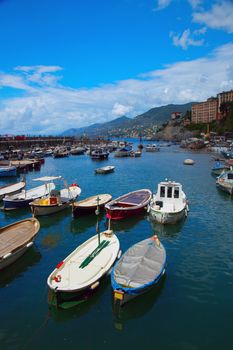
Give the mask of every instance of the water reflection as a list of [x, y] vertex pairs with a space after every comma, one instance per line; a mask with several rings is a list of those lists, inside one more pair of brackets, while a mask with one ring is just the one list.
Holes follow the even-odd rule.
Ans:
[[134, 217], [130, 217], [122, 220], [115, 220], [117, 221], [112, 220], [111, 223], [111, 227], [113, 230], [114, 231], [118, 233], [124, 232], [128, 232], [134, 227], [141, 221], [145, 218], [145, 214], [143, 213]]
[[78, 318], [79, 318], [86, 314], [96, 305], [100, 302], [100, 297], [109, 286], [109, 282], [110, 282], [109, 276], [105, 276], [101, 281], [100, 285], [90, 297], [76, 306], [72, 307], [72, 303], [70, 308], [65, 309], [57, 308], [54, 306], [49, 306], [49, 314], [55, 321], [60, 323], [65, 322], [71, 319]]
[[128, 322], [132, 319], [138, 318], [138, 319], [142, 317], [152, 309], [161, 295], [165, 284], [166, 278], [166, 273], [161, 279], [158, 285], [154, 286], [151, 290], [132, 300], [121, 307], [119, 305], [115, 305], [112, 297], [112, 307], [114, 318], [113, 320], [115, 329], [119, 330], [119, 331], [123, 330], [127, 322]]
[[[97, 219], [96, 215], [94, 213], [92, 214], [81, 216], [78, 218], [73, 219], [70, 223], [70, 231], [74, 234], [83, 233], [87, 231], [88, 229], [93, 228], [95, 232], [96, 227]], [[104, 231], [107, 227], [106, 225], [105, 214], [102, 210], [99, 215], [99, 225], [100, 231]]]
[[41, 259], [41, 255], [39, 251], [34, 247], [36, 246], [32, 246], [29, 250], [24, 253], [16, 262], [1, 271], [0, 288], [2, 288], [8, 285], [12, 282], [17, 278], [18, 278], [24, 273], [31, 267], [37, 264]]
[[149, 221], [150, 221], [151, 228], [153, 233], [158, 235], [160, 237], [169, 238], [173, 238], [177, 237], [180, 233], [184, 224], [185, 220], [185, 218], [177, 223], [176, 224], [166, 225], [161, 224], [157, 223], [154, 221], [150, 220], [149, 215], [147, 219]]

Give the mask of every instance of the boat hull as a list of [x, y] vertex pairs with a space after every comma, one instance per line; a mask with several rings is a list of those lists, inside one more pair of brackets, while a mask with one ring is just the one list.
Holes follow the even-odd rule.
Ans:
[[224, 186], [224, 184], [218, 183], [216, 184], [219, 189], [231, 195], [233, 195], [233, 186], [229, 187], [231, 186]]
[[12, 254], [7, 258], [0, 261], [0, 270], [1, 270], [7, 267], [12, 264], [18, 259], [32, 246], [33, 242], [29, 242], [32, 244], [27, 244], [29, 245], [25, 246], [19, 250]]
[[15, 200], [11, 200], [3, 199], [4, 203], [4, 210], [9, 210], [23, 208], [29, 206], [29, 204], [32, 200], [33, 199], [28, 199], [22, 200], [24, 199]]
[[63, 204], [57, 205], [36, 205], [31, 203], [30, 205], [32, 212], [34, 216], [44, 216], [54, 214], [63, 210], [70, 207], [71, 202], [68, 202]]
[[108, 216], [112, 219], [115, 220], [119, 220], [127, 218], [133, 216], [138, 215], [144, 212], [145, 212], [146, 208], [144, 207], [134, 209], [128, 208], [113, 209], [113, 210], [105, 208]]
[[182, 220], [186, 215], [187, 217], [187, 209], [185, 208], [178, 212], [161, 212], [163, 211], [153, 209], [153, 207], [151, 207], [150, 210], [150, 215], [152, 219], [159, 223], [164, 224], [174, 224]]
[[5, 170], [1, 170], [0, 168], [0, 177], [12, 177], [17, 176], [17, 169], [15, 168], [13, 169]]

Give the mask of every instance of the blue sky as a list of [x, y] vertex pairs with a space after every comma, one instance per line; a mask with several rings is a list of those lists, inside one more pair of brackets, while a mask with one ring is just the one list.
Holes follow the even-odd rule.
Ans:
[[0, 0], [0, 133], [24, 133], [39, 134], [58, 133], [70, 127], [80, 127], [97, 122], [104, 122], [125, 115], [133, 117], [154, 107], [171, 103], [184, 103], [192, 101], [201, 101], [223, 90], [233, 89], [233, 0], [204, 1], [200, 0], [72, 0]]

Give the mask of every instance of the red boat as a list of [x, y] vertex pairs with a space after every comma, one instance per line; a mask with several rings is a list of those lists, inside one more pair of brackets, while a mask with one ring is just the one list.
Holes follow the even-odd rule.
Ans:
[[145, 210], [150, 201], [152, 196], [152, 192], [148, 189], [142, 189], [140, 190], [134, 191], [126, 194], [117, 198], [117, 199], [113, 200], [105, 205], [105, 209], [107, 213], [108, 218], [110, 218], [114, 220], [118, 220], [139, 214]]

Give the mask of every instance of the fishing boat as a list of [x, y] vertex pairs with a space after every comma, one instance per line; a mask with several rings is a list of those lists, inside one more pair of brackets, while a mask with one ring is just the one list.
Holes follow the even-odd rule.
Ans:
[[98, 174], [106, 174], [114, 172], [115, 168], [115, 166], [106, 166], [104, 167], [103, 167], [95, 169], [95, 173]]
[[26, 185], [25, 181], [20, 181], [22, 182], [19, 182], [8, 185], [1, 187], [0, 188], [0, 200], [1, 200], [6, 196], [16, 194], [20, 192], [25, 186]]
[[1, 166], [0, 169], [0, 177], [8, 177], [17, 176], [17, 168], [14, 166]]
[[158, 186], [157, 193], [153, 195], [152, 199], [148, 207], [148, 211], [150, 215], [151, 219], [162, 224], [173, 224], [181, 220], [187, 216], [189, 208], [187, 203], [186, 196], [182, 189], [182, 185], [179, 183], [170, 181], [159, 182]]
[[99, 203], [99, 207], [100, 209], [104, 208], [105, 204], [107, 204], [110, 200], [111, 202], [112, 196], [109, 194], [100, 194], [93, 196], [77, 202], [74, 202], [72, 206], [73, 215], [74, 217], [78, 217], [81, 214], [94, 213], [97, 208], [97, 203]]
[[[64, 182], [65, 188], [60, 190], [56, 189], [55, 184], [51, 190], [50, 190], [48, 195], [43, 197], [44, 198], [39, 198], [29, 203], [31, 209], [34, 216], [40, 216], [53, 214], [61, 211], [69, 207], [80, 194], [82, 189], [75, 183], [68, 187], [65, 181]], [[50, 176], [45, 176], [47, 177], [38, 178], [34, 180], [37, 181], [45, 182], [45, 184], [52, 183], [56, 180], [62, 180], [61, 176], [54, 177]]]
[[230, 166], [227, 165], [223, 163], [219, 160], [216, 160], [216, 161], [213, 167], [211, 172], [213, 175], [217, 175], [218, 176], [223, 172], [230, 170]]
[[104, 160], [108, 159], [109, 154], [110, 153], [101, 148], [98, 149], [96, 149], [90, 152], [91, 159], [96, 160]]
[[65, 149], [56, 149], [58, 150], [54, 150], [53, 154], [53, 158], [62, 158], [67, 157], [69, 156], [69, 152]]
[[[99, 285], [103, 277], [108, 274], [116, 260], [121, 255], [119, 240], [110, 228], [110, 220], [108, 230], [100, 233], [97, 228], [98, 233], [76, 248], [72, 253], [59, 263], [49, 276], [47, 282], [49, 289], [49, 303], [57, 307], [65, 307], [65, 302], [74, 301], [74, 303], [79, 303], [90, 297]], [[97, 209], [97, 219], [99, 212]], [[98, 227], [98, 218], [97, 220], [97, 227]]]
[[0, 228], [0, 270], [8, 266], [13, 263], [27, 251], [33, 244], [35, 237], [39, 230], [40, 226], [39, 221], [35, 218], [29, 218], [12, 224], [4, 227]]
[[131, 216], [139, 214], [145, 210], [151, 199], [152, 193], [149, 189], [143, 189], [135, 191], [126, 194], [115, 199], [105, 205], [105, 208], [108, 216], [112, 219], [117, 220], [125, 218]]
[[161, 149], [155, 144], [150, 144], [145, 147], [146, 152], [157, 152]]
[[233, 195], [233, 170], [229, 170], [229, 171], [224, 172], [217, 178], [216, 183], [217, 187], [222, 190], [230, 194], [231, 195]]
[[132, 147], [126, 147], [128, 146], [120, 148], [117, 150], [116, 151], [114, 155], [116, 157], [126, 157], [130, 156], [130, 153], [132, 149]]
[[111, 275], [111, 283], [113, 290], [114, 303], [118, 303], [121, 306], [127, 302], [143, 294], [156, 285], [157, 285], [161, 278], [165, 274], [166, 268], [166, 252], [164, 247], [156, 235], [139, 242], [129, 248], [116, 264], [113, 269]]
[[71, 148], [71, 149], [70, 153], [73, 155], [83, 155], [85, 151], [85, 148], [81, 147], [75, 147]]
[[49, 194], [51, 190], [55, 188], [55, 186], [53, 182], [52, 182], [27, 190], [23, 189], [20, 193], [14, 195], [6, 196], [3, 199], [4, 206], [3, 207], [4, 210], [9, 210], [16, 209], [28, 206], [30, 202], [31, 202], [36, 199], [40, 198]]

